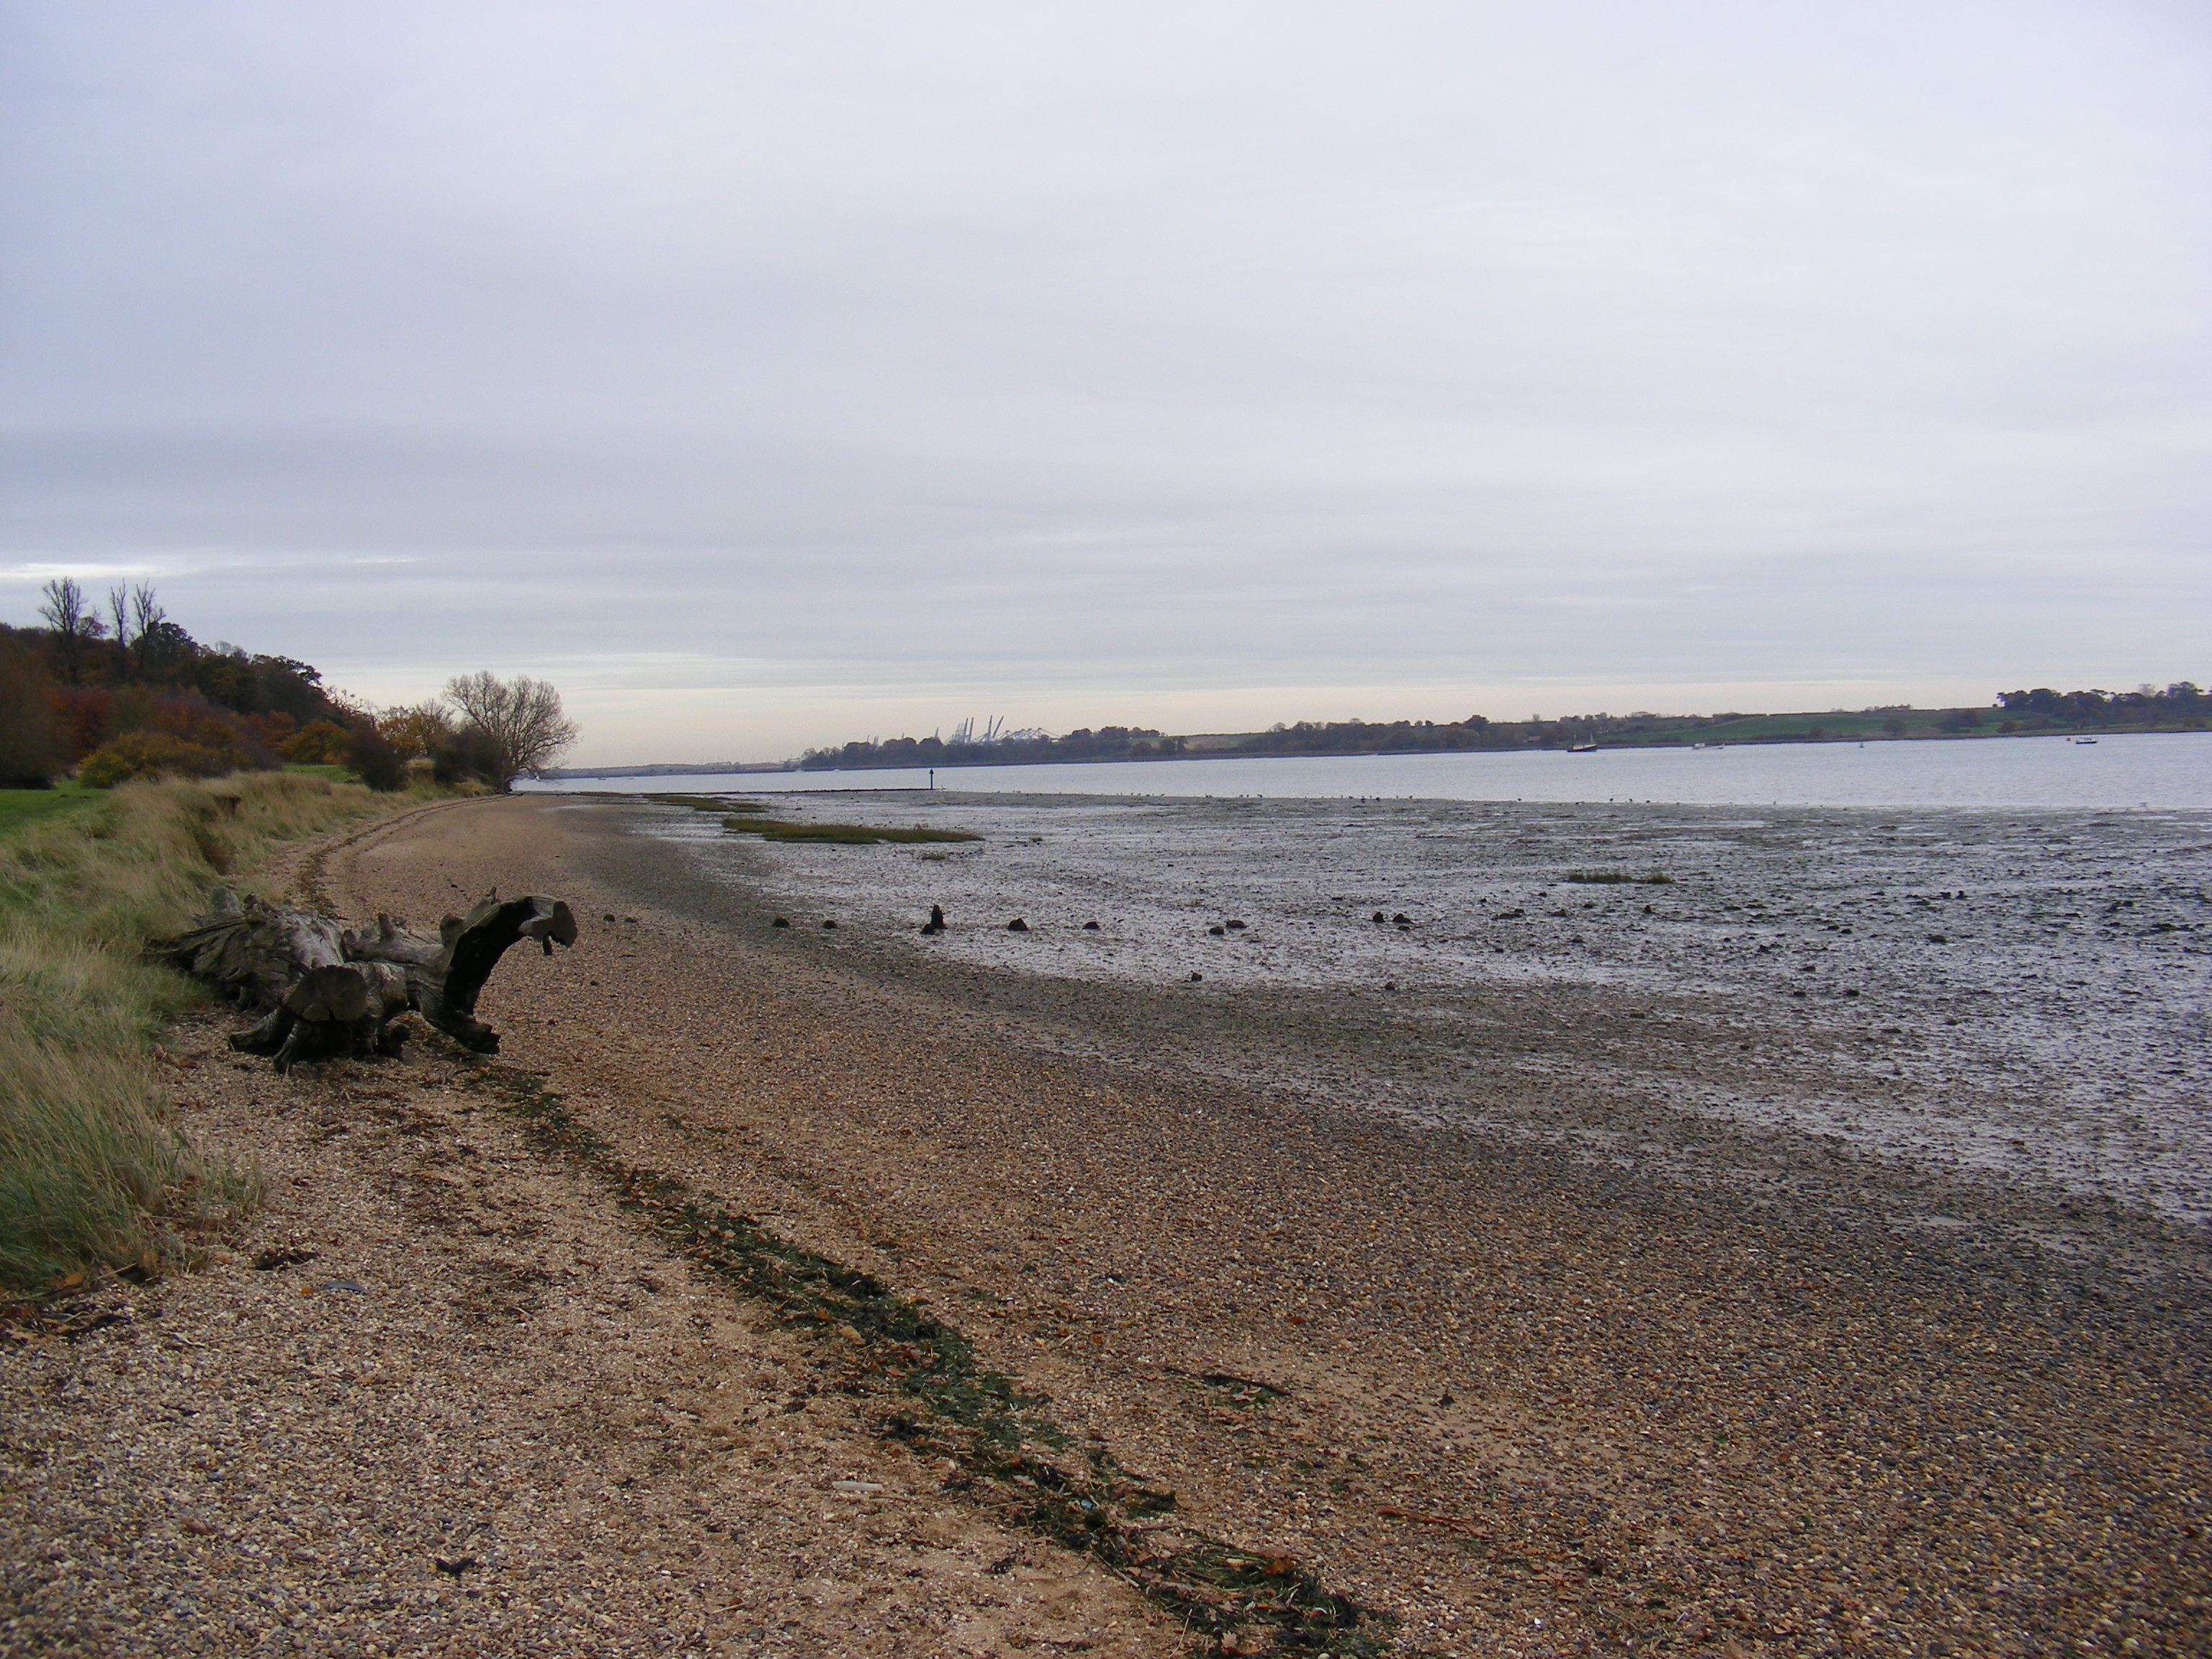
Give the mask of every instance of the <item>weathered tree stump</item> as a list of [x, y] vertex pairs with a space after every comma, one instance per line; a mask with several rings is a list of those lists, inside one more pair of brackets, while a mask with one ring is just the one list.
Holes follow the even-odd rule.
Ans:
[[526, 939], [536, 940], [549, 957], [555, 944], [572, 945], [577, 926], [566, 903], [539, 895], [484, 899], [465, 917], [447, 916], [435, 939], [406, 931], [404, 924], [380, 915], [374, 932], [356, 932], [333, 919], [300, 907], [240, 900], [227, 890], [217, 890], [209, 913], [189, 933], [153, 945], [156, 957], [213, 983], [263, 1015], [254, 1026], [229, 1037], [234, 1049], [271, 1056], [280, 1073], [299, 1060], [397, 1054], [404, 1036], [389, 1023], [410, 1010], [476, 1053], [496, 1052], [498, 1035], [475, 1018], [475, 1005], [483, 985], [507, 949]]

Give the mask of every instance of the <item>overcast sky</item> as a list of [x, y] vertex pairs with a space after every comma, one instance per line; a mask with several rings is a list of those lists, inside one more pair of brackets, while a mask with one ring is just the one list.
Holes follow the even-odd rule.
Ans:
[[414, 699], [478, 666], [550, 677], [586, 727], [579, 760], [751, 759], [1000, 714], [1017, 725], [1237, 729], [1280, 720], [1984, 702], [2000, 688], [2212, 678], [2212, 15], [2200, 3], [1896, 3], [996, 4], [0, 3], [0, 619], [28, 623], [49, 575], [145, 576], [195, 635], [303, 657], [377, 702]]

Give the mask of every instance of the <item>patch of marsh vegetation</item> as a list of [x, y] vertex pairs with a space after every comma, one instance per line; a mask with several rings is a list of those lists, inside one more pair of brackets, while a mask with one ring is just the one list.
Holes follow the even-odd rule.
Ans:
[[756, 835], [769, 842], [854, 845], [976, 842], [984, 837], [966, 832], [914, 826], [903, 829], [843, 823], [805, 823], [756, 816], [734, 815], [723, 817], [724, 827], [733, 833]]
[[646, 800], [659, 805], [684, 807], [696, 811], [763, 814], [775, 810], [769, 804], [761, 801], [708, 795], [675, 793], [654, 793], [645, 796]]
[[411, 802], [302, 773], [255, 773], [204, 781], [131, 782], [74, 801], [67, 788], [40, 793], [57, 802], [45, 811], [0, 818], [0, 1283], [27, 1291], [71, 1282], [101, 1267], [149, 1274], [190, 1260], [257, 1195], [255, 1174], [199, 1154], [173, 1122], [154, 1043], [161, 1027], [198, 994], [185, 977], [143, 959], [144, 940], [181, 930], [219, 878], [234, 884], [276, 846]]

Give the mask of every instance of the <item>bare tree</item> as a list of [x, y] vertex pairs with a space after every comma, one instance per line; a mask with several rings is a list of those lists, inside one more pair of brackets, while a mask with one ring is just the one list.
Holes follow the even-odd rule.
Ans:
[[536, 775], [578, 737], [578, 727], [563, 715], [559, 692], [549, 684], [522, 676], [506, 682], [485, 671], [449, 681], [443, 696], [460, 714], [461, 738], [473, 741], [489, 780], [504, 793], [516, 776], [526, 773]]
[[87, 623], [94, 620], [88, 611], [83, 591], [73, 578], [52, 579], [45, 585], [40, 615], [48, 623], [56, 638], [56, 647], [64, 677], [73, 684], [79, 678], [81, 652], [87, 635]]
[[117, 677], [118, 680], [127, 680], [130, 663], [128, 641], [129, 638], [130, 594], [127, 586], [118, 585], [110, 590], [108, 599], [109, 612], [112, 618], [113, 639], [118, 665]]
[[133, 641], [138, 661], [138, 671], [142, 678], [150, 673], [157, 630], [167, 619], [165, 611], [156, 600], [154, 588], [147, 582], [134, 585], [131, 597]]

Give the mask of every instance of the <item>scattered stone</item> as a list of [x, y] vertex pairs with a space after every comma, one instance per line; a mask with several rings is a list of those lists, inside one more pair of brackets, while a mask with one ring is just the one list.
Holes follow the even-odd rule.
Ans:
[[771, 925], [773, 928], [788, 928], [791, 925], [788, 919], [780, 915], [773, 918]]
[[1006, 924], [1006, 931], [1017, 933], [1025, 933], [1030, 930], [1024, 919], [1017, 916]]
[[1084, 931], [1101, 931], [1101, 924], [1094, 920], [1085, 921], [1082, 926]]

